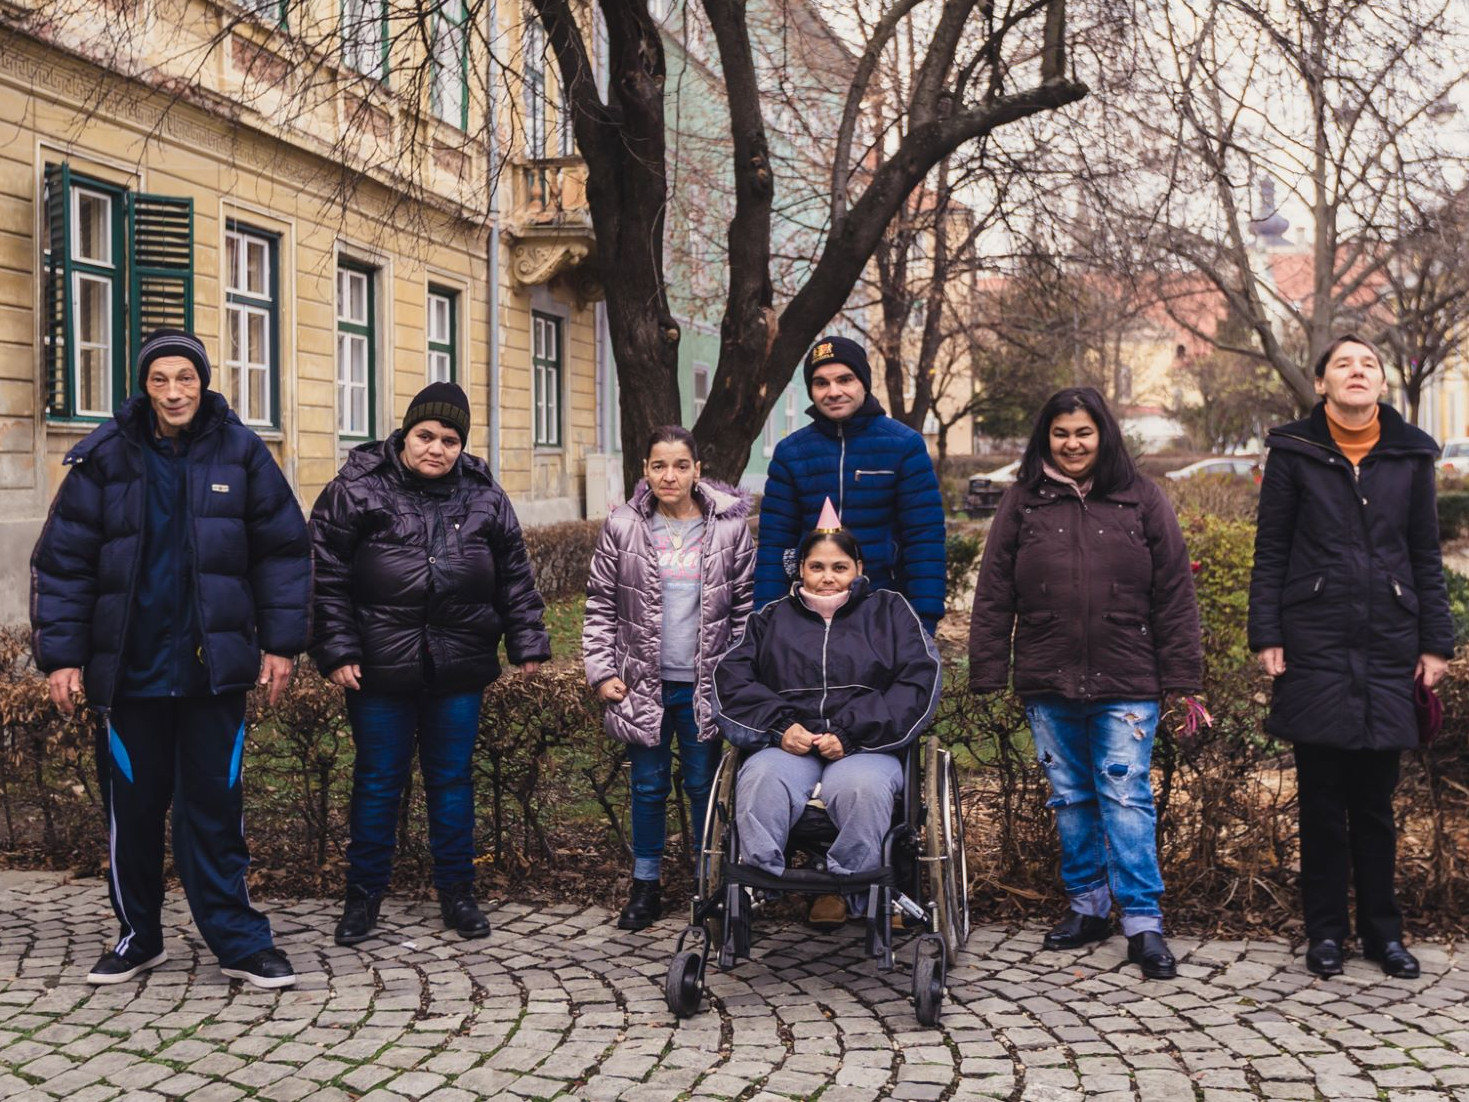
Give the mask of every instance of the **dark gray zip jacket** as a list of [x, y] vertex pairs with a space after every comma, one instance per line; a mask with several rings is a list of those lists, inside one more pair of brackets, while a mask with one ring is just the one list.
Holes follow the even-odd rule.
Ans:
[[897, 752], [914, 740], [931, 722], [939, 699], [943, 671], [935, 643], [906, 599], [890, 590], [872, 590], [864, 577], [853, 582], [851, 596], [830, 621], [806, 606], [796, 591], [749, 617], [743, 638], [720, 660], [714, 674], [714, 710], [719, 729], [733, 745], [755, 748], [778, 744], [785, 729], [797, 721], [814, 733], [835, 732], [848, 752]]
[[1251, 650], [1282, 646], [1288, 671], [1276, 680], [1267, 731], [1286, 740], [1349, 749], [1408, 749], [1418, 744], [1412, 700], [1412, 675], [1421, 653], [1453, 656], [1454, 632], [1443, 575], [1436, 511], [1434, 440], [1386, 405], [1379, 406], [1381, 438], [1355, 471], [1330, 436], [1323, 404], [1318, 404], [1307, 418], [1272, 430], [1266, 439], [1270, 451], [1261, 489], [1248, 621]]

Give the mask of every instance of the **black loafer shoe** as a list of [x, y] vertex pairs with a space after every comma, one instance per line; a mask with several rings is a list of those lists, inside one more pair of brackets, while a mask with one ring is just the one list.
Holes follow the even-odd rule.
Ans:
[[1415, 979], [1421, 975], [1419, 963], [1400, 941], [1389, 941], [1380, 946], [1364, 945], [1364, 958], [1380, 963], [1384, 973], [1392, 978]]
[[1344, 954], [1340, 943], [1333, 939], [1316, 939], [1310, 941], [1305, 959], [1308, 971], [1319, 976], [1328, 977], [1342, 974], [1344, 967]]
[[1110, 921], [1107, 917], [1089, 916], [1072, 911], [1044, 936], [1042, 946], [1046, 950], [1065, 950], [1078, 948], [1087, 944], [1107, 940], [1112, 932]]
[[455, 930], [463, 939], [474, 939], [486, 937], [491, 931], [490, 923], [475, 901], [472, 882], [448, 886], [439, 891], [441, 913], [446, 927]]
[[641, 930], [651, 925], [661, 917], [661, 888], [659, 880], [645, 880], [634, 878], [632, 883], [628, 902], [619, 915], [616, 926], [621, 930], [636, 931]]
[[383, 893], [369, 893], [359, 887], [348, 886], [343, 913], [335, 929], [334, 938], [336, 945], [351, 946], [365, 941], [375, 933]]
[[1151, 979], [1172, 979], [1177, 977], [1177, 964], [1162, 935], [1154, 931], [1147, 931], [1128, 937], [1128, 960], [1139, 965], [1144, 976]]

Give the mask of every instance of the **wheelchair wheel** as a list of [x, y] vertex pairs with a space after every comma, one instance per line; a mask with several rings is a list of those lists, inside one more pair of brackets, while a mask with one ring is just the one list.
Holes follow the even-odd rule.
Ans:
[[702, 961], [700, 954], [693, 950], [685, 950], [676, 954], [670, 964], [665, 984], [665, 998], [670, 1011], [677, 1017], [681, 1019], [690, 1017], [698, 1011], [702, 997], [701, 973]]
[[941, 1017], [944, 990], [942, 961], [935, 954], [918, 957], [912, 972], [912, 993], [917, 1021], [923, 1026], [932, 1027], [938, 1025]]
[[699, 854], [696, 859], [697, 883], [696, 887], [698, 898], [705, 900], [710, 898], [721, 888], [725, 844], [729, 821], [733, 813], [733, 797], [739, 762], [739, 752], [733, 747], [727, 747], [718, 764], [711, 788], [710, 800], [706, 813]]
[[958, 951], [968, 940], [971, 926], [968, 902], [969, 888], [961, 799], [956, 770], [949, 752], [941, 748], [937, 737], [931, 737], [925, 754], [924, 799], [927, 810], [924, 828], [924, 851], [932, 900], [935, 904], [937, 930], [944, 942], [946, 964], [953, 966]]

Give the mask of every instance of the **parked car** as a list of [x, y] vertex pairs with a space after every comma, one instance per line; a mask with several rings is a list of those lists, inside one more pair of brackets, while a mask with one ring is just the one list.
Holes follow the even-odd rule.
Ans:
[[1200, 460], [1178, 469], [1165, 472], [1166, 478], [1178, 480], [1200, 477], [1247, 478], [1256, 482], [1260, 481], [1262, 465], [1254, 459], [1247, 457], [1212, 457]]
[[1469, 476], [1469, 438], [1456, 438], [1448, 441], [1443, 445], [1440, 458], [1437, 462], [1437, 469], [1440, 476], [1459, 477]]
[[972, 518], [993, 515], [1003, 494], [1015, 481], [1020, 462], [1018, 459], [993, 471], [973, 476], [969, 479], [964, 506], [966, 513]]

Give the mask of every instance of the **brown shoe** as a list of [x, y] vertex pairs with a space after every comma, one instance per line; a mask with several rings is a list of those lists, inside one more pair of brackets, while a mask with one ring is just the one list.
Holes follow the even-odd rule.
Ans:
[[839, 895], [821, 895], [813, 898], [808, 912], [807, 923], [817, 929], [830, 931], [840, 928], [847, 919], [847, 907], [844, 898]]

